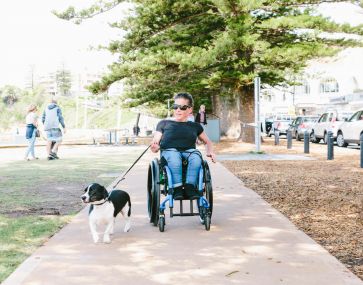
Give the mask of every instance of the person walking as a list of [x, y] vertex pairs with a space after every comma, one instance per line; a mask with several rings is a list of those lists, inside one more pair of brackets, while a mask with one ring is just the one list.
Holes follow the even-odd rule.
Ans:
[[[45, 109], [42, 116], [42, 121], [44, 126], [44, 130], [46, 134], [47, 144], [46, 148], [47, 150], [48, 160], [53, 160], [59, 158], [57, 154], [60, 145], [62, 141], [62, 132], [59, 125], [61, 125], [65, 134], [66, 130], [63, 115], [62, 117], [62, 112], [60, 108], [57, 104], [56, 98], [52, 98], [50, 103]], [[52, 142], [55, 142], [53, 146]]]
[[31, 155], [31, 159], [37, 159], [39, 158], [35, 156], [35, 144], [38, 125], [38, 120], [37, 109], [36, 105], [32, 104], [28, 107], [28, 109], [26, 117], [26, 138], [28, 142], [28, 147], [26, 151], [24, 159], [28, 161], [30, 160], [29, 155], [30, 154]]

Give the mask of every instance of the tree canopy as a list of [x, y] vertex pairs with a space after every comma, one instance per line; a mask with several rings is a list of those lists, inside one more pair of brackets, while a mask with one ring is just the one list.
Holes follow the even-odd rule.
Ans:
[[[110, 66], [110, 72], [102, 80], [91, 85], [90, 90], [94, 93], [105, 91], [114, 82], [121, 80], [125, 83], [125, 97], [134, 99], [131, 104], [136, 105], [147, 103], [164, 103], [175, 92], [183, 90], [192, 93], [199, 102], [216, 95], [234, 96], [238, 94], [248, 100], [253, 102], [253, 79], [259, 75], [263, 84], [274, 86], [288, 82], [291, 74], [300, 72], [307, 64], [309, 60], [317, 57], [330, 56], [347, 46], [361, 44], [349, 38], [341, 38], [322, 37], [323, 32], [334, 33], [339, 32], [363, 35], [363, 26], [353, 27], [337, 24], [317, 14], [313, 7], [323, 2], [338, 2], [340, 1], [297, 0], [135, 0], [132, 14], [111, 26], [128, 31], [124, 39], [116, 39], [108, 45], [109, 51], [119, 55], [119, 60]], [[79, 14], [65, 13], [58, 15], [67, 19], [89, 16], [100, 11], [92, 9]], [[116, 5], [123, 1], [109, 1], [109, 5]]]

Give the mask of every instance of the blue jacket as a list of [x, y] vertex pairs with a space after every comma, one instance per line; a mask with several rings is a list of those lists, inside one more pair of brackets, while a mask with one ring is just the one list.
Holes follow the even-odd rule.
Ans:
[[43, 113], [42, 117], [42, 121], [44, 125], [44, 130], [49, 130], [55, 128], [59, 128], [59, 124], [61, 124], [63, 128], [65, 128], [64, 119], [61, 110], [57, 104], [53, 103], [52, 103], [47, 106], [47, 107]]

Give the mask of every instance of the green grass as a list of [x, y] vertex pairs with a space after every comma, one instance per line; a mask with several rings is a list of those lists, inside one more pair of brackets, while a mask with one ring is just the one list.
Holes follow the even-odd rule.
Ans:
[[265, 152], [263, 151], [251, 151], [248, 153], [253, 154], [265, 154]]
[[62, 216], [58, 217], [54, 216], [32, 216], [15, 218], [8, 218], [0, 215], [0, 282], [2, 282], [8, 275], [14, 271], [21, 262], [25, 259], [38, 247], [44, 243], [47, 239], [61, 228], [70, 218], [69, 216]]
[[[43, 160], [26, 162], [24, 161], [0, 162], [0, 258], [0, 283], [26, 258], [40, 245], [56, 232], [76, 213], [83, 207], [79, 198], [86, 186], [94, 181], [107, 186], [116, 178], [104, 177], [97, 177], [102, 174], [113, 173], [121, 173], [129, 167], [139, 154], [140, 150], [134, 149], [84, 147], [88, 152], [76, 153], [66, 158], [54, 161]], [[44, 215], [43, 210], [48, 207], [60, 209], [60, 215]]]

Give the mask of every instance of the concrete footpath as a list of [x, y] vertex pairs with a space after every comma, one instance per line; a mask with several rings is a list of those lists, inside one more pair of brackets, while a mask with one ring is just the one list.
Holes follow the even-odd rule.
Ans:
[[160, 233], [158, 228], [148, 223], [146, 195], [147, 167], [152, 158], [151, 154], [147, 155], [132, 170], [118, 187], [130, 192], [132, 203], [132, 227], [130, 233], [123, 233], [124, 220], [118, 219], [112, 244], [93, 244], [88, 226], [87, 209], [82, 211], [66, 226], [31, 256], [5, 281], [2, 285], [29, 285], [134, 284], [184, 284], [231, 284], [266, 285], [283, 284], [300, 285], [341, 285], [346, 284], [363, 285], [361, 281], [325, 250], [292, 224], [284, 216], [274, 209], [251, 190], [246, 188], [236, 177], [219, 163], [211, 165], [214, 190], [214, 207], [211, 229], [208, 233], [200, 223], [198, 217], [166, 217], [166, 229], [164, 233]]

